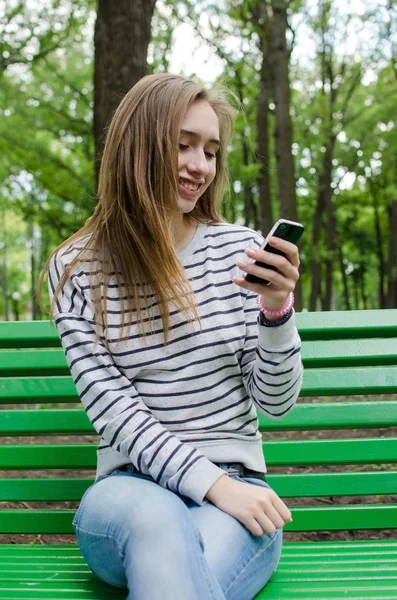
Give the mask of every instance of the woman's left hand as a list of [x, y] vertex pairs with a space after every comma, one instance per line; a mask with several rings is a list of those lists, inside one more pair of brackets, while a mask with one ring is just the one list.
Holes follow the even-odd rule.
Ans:
[[234, 283], [244, 288], [260, 294], [262, 305], [268, 307], [273, 310], [278, 310], [284, 306], [290, 293], [294, 291], [297, 282], [299, 278], [299, 268], [300, 264], [299, 253], [297, 246], [287, 241], [280, 238], [272, 237], [269, 241], [270, 245], [285, 253], [285, 257], [264, 250], [256, 249], [248, 249], [244, 252], [251, 259], [275, 266], [277, 271], [261, 267], [253, 263], [248, 263], [241, 261], [237, 261], [238, 267], [243, 271], [264, 279], [270, 283], [258, 283], [248, 282], [243, 278], [233, 278]]

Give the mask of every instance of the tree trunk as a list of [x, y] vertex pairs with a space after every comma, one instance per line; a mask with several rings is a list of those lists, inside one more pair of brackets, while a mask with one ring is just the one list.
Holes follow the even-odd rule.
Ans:
[[106, 126], [122, 98], [133, 85], [147, 73], [147, 53], [151, 30], [151, 22], [156, 0], [119, 0], [112, 2], [105, 0], [98, 0], [98, 9], [94, 35], [95, 53], [94, 84], [94, 129], [97, 175], [104, 143]]
[[[288, 28], [287, 9], [289, 4], [289, 0], [271, 0], [273, 16], [271, 30], [271, 71], [276, 123], [275, 132], [276, 168], [277, 172], [278, 190], [281, 217], [298, 221], [295, 174], [294, 162], [292, 152], [292, 123], [290, 113], [290, 94], [289, 65], [290, 53], [287, 46], [286, 33]], [[302, 310], [302, 289], [301, 280], [299, 280], [295, 289], [295, 310]]]
[[[251, 183], [249, 181], [245, 181], [243, 185], [244, 211], [244, 222], [246, 227], [252, 227], [253, 223], [255, 211], [254, 210], [254, 202]], [[250, 163], [249, 158], [249, 150], [247, 142], [245, 138], [243, 140], [243, 162], [244, 166], [248, 167]]]
[[28, 225], [28, 236], [30, 244], [30, 255], [31, 277], [31, 308], [32, 320], [40, 320], [41, 312], [37, 300], [37, 277], [36, 279], [37, 272], [36, 247], [36, 243], [34, 235], [34, 224], [31, 216], [29, 216]]
[[260, 0], [255, 6], [253, 10], [253, 17], [259, 38], [259, 47], [261, 54], [261, 65], [259, 85], [259, 92], [257, 100], [257, 127], [256, 160], [260, 166], [260, 170], [258, 182], [259, 193], [260, 221], [260, 228], [264, 236], [269, 232], [274, 222], [271, 192], [269, 146], [269, 108], [271, 93], [271, 19], [266, 1]]
[[292, 124], [290, 114], [289, 54], [286, 39], [286, 31], [288, 27], [287, 16], [288, 1], [284, 0], [272, 0], [273, 16], [271, 38], [271, 55], [273, 92], [275, 107], [276, 125], [275, 134], [277, 169], [278, 189], [280, 204], [280, 213], [283, 218], [297, 220], [297, 206], [294, 164], [292, 152]]
[[328, 192], [326, 195], [327, 207], [327, 214], [328, 218], [327, 223], [327, 254], [325, 262], [325, 282], [324, 299], [322, 308], [325, 312], [331, 310], [331, 303], [333, 288], [333, 274], [335, 255], [335, 237], [336, 233], [335, 220], [335, 209], [333, 199], [332, 188], [330, 187], [331, 181], [329, 181]]
[[384, 266], [385, 264], [383, 252], [383, 245], [381, 231], [379, 212], [379, 207], [378, 203], [377, 194], [373, 189], [372, 194], [374, 210], [375, 227], [376, 247], [376, 251], [378, 262], [378, 288], [379, 308], [385, 308], [385, 292], [384, 294], [385, 286], [385, 271]]
[[[331, 136], [326, 145], [326, 149], [324, 153], [321, 173], [319, 177], [319, 182], [316, 207], [313, 217], [312, 238], [312, 246], [311, 251], [312, 257], [311, 280], [312, 284], [311, 289], [311, 294], [309, 307], [310, 311], [315, 311], [320, 294], [321, 286], [321, 235], [323, 223], [323, 216], [326, 210], [332, 204], [332, 190], [331, 186], [332, 176], [332, 159], [336, 136]], [[322, 301], [327, 305], [325, 294]]]
[[340, 242], [338, 245], [338, 254], [340, 270], [342, 278], [344, 298], [345, 302], [345, 307], [347, 311], [351, 309], [350, 301], [349, 292], [348, 280], [344, 263], [344, 259], [343, 254], [342, 245]]
[[6, 218], [6, 213], [4, 209], [1, 212], [1, 233], [0, 242], [1, 258], [2, 258], [0, 266], [1, 287], [3, 288], [4, 308], [4, 319], [9, 322], [10, 318], [10, 310], [9, 291], [8, 287], [7, 248], [7, 241]]
[[390, 217], [389, 221], [390, 223], [389, 246], [388, 253], [387, 276], [387, 290], [388, 288], [386, 303], [386, 308], [397, 308], [397, 200], [393, 200], [390, 209]]

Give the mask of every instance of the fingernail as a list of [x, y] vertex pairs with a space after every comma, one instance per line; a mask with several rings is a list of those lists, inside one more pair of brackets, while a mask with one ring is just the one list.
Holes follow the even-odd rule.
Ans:
[[255, 255], [255, 251], [251, 249], [246, 249], [245, 252], [249, 257], [254, 257]]

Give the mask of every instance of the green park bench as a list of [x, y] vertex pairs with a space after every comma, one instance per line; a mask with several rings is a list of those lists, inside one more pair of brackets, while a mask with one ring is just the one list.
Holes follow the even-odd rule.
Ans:
[[[279, 569], [256, 599], [288, 599], [397, 598], [397, 536], [391, 531], [397, 528], [397, 507], [391, 496], [397, 493], [397, 470], [392, 470], [397, 458], [397, 393], [397, 309], [297, 314], [297, 320], [303, 343], [304, 377], [302, 397], [293, 411], [282, 420], [272, 421], [260, 416], [260, 427], [265, 433], [264, 449], [269, 470], [268, 481], [292, 509], [293, 521], [285, 527], [285, 532], [306, 532], [304, 541], [285, 541]], [[74, 509], [60, 506], [60, 502], [78, 501], [91, 483], [96, 460], [96, 443], [81, 443], [81, 436], [94, 436], [94, 431], [81, 407], [54, 326], [46, 322], [0, 323], [0, 435], [3, 441], [0, 445], [0, 502], [9, 503], [5, 509], [0, 503], [0, 534], [71, 534]], [[0, 544], [0, 599], [120, 600], [126, 598], [126, 592], [103, 584], [90, 571], [75, 544], [9, 544]], [[344, 531], [344, 541], [318, 541], [319, 532]], [[40, 436], [68, 436], [69, 443], [40, 443]], [[54, 469], [76, 470], [76, 477], [54, 476]], [[22, 470], [23, 477], [6, 477], [11, 472]], [[362, 530], [360, 541], [351, 539], [356, 530]], [[378, 540], [370, 530], [382, 530]], [[42, 477], [25, 476], [37, 470]], [[37, 502], [44, 503], [45, 508], [29, 506]], [[383, 431], [377, 437], [371, 430]]]

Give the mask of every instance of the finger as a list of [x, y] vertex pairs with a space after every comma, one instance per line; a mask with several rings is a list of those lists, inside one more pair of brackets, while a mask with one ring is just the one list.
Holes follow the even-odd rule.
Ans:
[[264, 280], [263, 284], [257, 284], [261, 287], [257, 290], [252, 287], [248, 288], [259, 293], [265, 293], [262, 287], [267, 285], [265, 282], [270, 281], [275, 288], [289, 292], [294, 290], [296, 282], [299, 277], [299, 272], [289, 264], [288, 273], [281, 272], [279, 273], [271, 269], [267, 269], [253, 263], [247, 263], [238, 261], [237, 265], [243, 272], [250, 273]]
[[242, 523], [254, 537], [261, 537], [265, 532], [261, 525], [260, 524], [255, 518], [252, 518], [246, 521], [242, 521]]
[[[256, 522], [258, 523], [263, 533], [270, 534], [270, 535], [274, 533], [275, 532], [277, 528], [276, 526], [268, 515], [263, 512], [261, 512], [257, 514], [256, 513], [255, 518]], [[281, 527], [285, 524], [283, 523], [282, 523]]]
[[274, 528], [281, 528], [285, 526], [286, 521], [280, 514], [274, 505], [267, 503], [264, 507], [263, 513], [272, 524], [273, 524]]
[[[248, 249], [246, 252], [247, 256], [266, 265], [272, 265], [285, 276], [287, 277], [291, 274], [292, 275], [297, 272], [297, 267], [292, 264], [288, 257], [283, 256], [269, 252], [265, 250], [255, 250]], [[254, 263], [246, 263], [245, 264], [251, 265]]]
[[293, 266], [299, 267], [300, 263], [298, 246], [281, 238], [273, 237], [269, 239], [269, 243], [272, 247], [276, 248], [284, 253]]
[[271, 500], [274, 507], [285, 523], [288, 522], [292, 522], [292, 515], [289, 509], [285, 503], [278, 497], [276, 493], [274, 493], [274, 496], [272, 496]]

